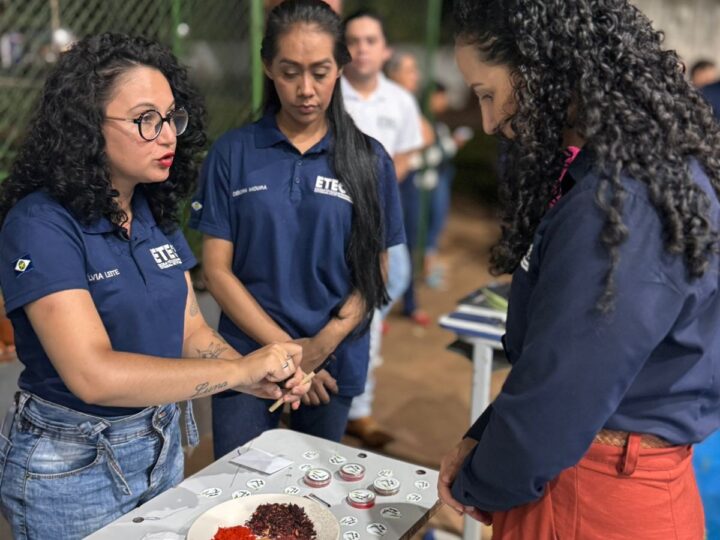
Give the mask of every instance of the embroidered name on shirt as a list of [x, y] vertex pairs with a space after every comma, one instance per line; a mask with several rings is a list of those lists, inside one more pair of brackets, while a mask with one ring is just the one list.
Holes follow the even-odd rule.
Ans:
[[183, 263], [172, 244], [166, 244], [162, 246], [149, 249], [155, 261], [161, 269], [166, 269]]
[[521, 267], [525, 272], [529, 271], [530, 259], [532, 254], [533, 248], [533, 244], [531, 244], [526, 254], [523, 258], [521, 262]]
[[120, 275], [119, 269], [114, 269], [103, 272], [88, 273], [87, 278], [88, 282], [94, 282], [102, 280], [116, 277]]
[[238, 190], [234, 190], [232, 193], [233, 198], [241, 196], [250, 193], [254, 192], [265, 191], [268, 189], [267, 185], [256, 185], [251, 187], [243, 188]]
[[314, 191], [316, 193], [337, 197], [342, 199], [352, 204], [352, 199], [348, 196], [346, 191], [339, 180], [321, 176], [317, 176]]

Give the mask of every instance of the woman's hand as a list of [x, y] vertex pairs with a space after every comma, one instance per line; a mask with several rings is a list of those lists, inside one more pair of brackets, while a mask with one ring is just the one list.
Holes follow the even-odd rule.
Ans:
[[319, 338], [315, 337], [311, 338], [303, 338], [292, 340], [292, 343], [299, 344], [302, 348], [302, 366], [304, 371], [309, 373], [322, 364], [333, 351], [333, 350], [324, 345]]
[[[266, 346], [235, 361], [245, 368], [249, 374], [248, 380], [244, 383], [235, 387], [236, 391], [250, 394], [265, 399], [278, 399], [283, 397], [285, 401], [291, 403], [294, 409], [299, 408], [300, 398], [310, 390], [310, 383], [301, 384], [305, 374], [298, 366], [302, 360], [302, 347], [293, 343], [280, 343]], [[284, 381], [283, 387], [288, 391], [283, 395], [283, 390], [278, 383]]]
[[455, 510], [460, 515], [466, 514], [476, 520], [488, 525], [492, 524], [492, 515], [473, 507], [465, 506], [452, 496], [451, 487], [456, 477], [466, 458], [477, 444], [476, 440], [469, 438], [465, 438], [442, 458], [439, 474], [438, 485], [438, 494], [441, 501]]
[[316, 374], [312, 380], [310, 389], [306, 394], [302, 396], [302, 402], [304, 405], [317, 406], [329, 403], [330, 399], [330, 393], [337, 394], [338, 390], [337, 382], [327, 371], [323, 369]]

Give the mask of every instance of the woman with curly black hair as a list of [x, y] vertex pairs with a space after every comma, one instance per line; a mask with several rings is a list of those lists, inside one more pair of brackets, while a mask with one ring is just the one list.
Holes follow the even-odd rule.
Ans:
[[[82, 538], [179, 482], [184, 474], [177, 402], [232, 388], [275, 399], [283, 393], [276, 383], [293, 375], [285, 399], [296, 405], [307, 385], [299, 385], [301, 347], [294, 344], [272, 345], [243, 358], [205, 324], [186, 272], [196, 263], [177, 225], [180, 200], [192, 190], [197, 151], [204, 145], [203, 106], [171, 52], [154, 42], [111, 33], [82, 40], [64, 54], [48, 77], [38, 111], [10, 176], [0, 188], [0, 279], [8, 313], [14, 327], [18, 357], [26, 367], [19, 380], [20, 390], [0, 432], [0, 507], [10, 523], [15, 538]], [[197, 437], [190, 406], [186, 421], [191, 445]]]
[[510, 139], [503, 184], [506, 210], [503, 237], [491, 255], [495, 272], [514, 272], [504, 345], [513, 368], [499, 396], [470, 429], [461, 443], [443, 459], [439, 488], [441, 498], [458, 511], [493, 524], [494, 538], [563, 538], [702, 539], [703, 513], [691, 466], [691, 445], [705, 438], [720, 426], [720, 295], [718, 289], [718, 242], [720, 171], [720, 134], [706, 103], [685, 80], [677, 54], [662, 49], [662, 35], [626, 0], [462, 0], [455, 3], [459, 29], [455, 54], [464, 77], [479, 99], [484, 130]]

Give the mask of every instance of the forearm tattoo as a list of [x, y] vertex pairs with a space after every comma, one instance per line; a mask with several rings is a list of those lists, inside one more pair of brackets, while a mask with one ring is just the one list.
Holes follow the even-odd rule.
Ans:
[[194, 294], [193, 295], [189, 309], [189, 313], [191, 317], [195, 317], [199, 312], [199, 306], [196, 298]]
[[214, 343], [210, 343], [206, 349], [196, 349], [198, 358], [220, 358], [221, 354], [227, 350], [228, 350], [228, 347], [221, 344]]
[[193, 399], [201, 396], [215, 393], [228, 387], [228, 383], [225, 381], [211, 386], [209, 382], [205, 382], [197, 385], [195, 388], [195, 393], [189, 399]]
[[217, 343], [213, 341], [204, 349], [196, 349], [198, 358], [220, 358], [222, 354], [230, 348], [225, 339], [215, 331], [211, 329], [212, 335], [221, 343]]

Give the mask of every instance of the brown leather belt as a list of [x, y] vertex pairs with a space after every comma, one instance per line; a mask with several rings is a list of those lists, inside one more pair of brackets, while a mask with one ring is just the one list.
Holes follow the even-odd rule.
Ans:
[[[626, 447], [630, 434], [629, 432], [612, 430], [607, 429], [603, 429], [594, 437], [594, 442], [596, 443], [618, 447]], [[657, 436], [649, 434], [641, 434], [641, 448], [667, 448], [675, 445]]]

